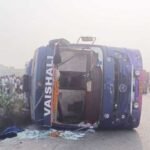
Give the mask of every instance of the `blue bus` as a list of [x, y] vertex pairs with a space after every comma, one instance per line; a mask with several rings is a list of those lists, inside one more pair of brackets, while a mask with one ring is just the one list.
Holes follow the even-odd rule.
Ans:
[[[95, 38], [91, 37], [81, 37], [77, 43], [73, 44], [64, 39], [59, 39], [51, 40], [47, 46], [44, 46], [37, 49], [32, 60], [27, 67], [27, 70], [32, 70], [26, 75], [29, 76], [30, 81], [26, 80], [25, 83], [28, 83], [29, 88], [25, 88], [25, 91], [29, 96], [31, 115], [32, 120], [42, 126], [67, 129], [78, 129], [84, 124], [88, 123], [92, 125], [96, 124], [97, 128], [110, 129], [130, 129], [138, 127], [140, 121], [142, 102], [142, 59], [139, 50], [135, 50], [124, 48], [111, 47], [94, 44]], [[83, 43], [85, 42], [93, 42], [91, 43]], [[84, 41], [81, 44], [80, 40]]]

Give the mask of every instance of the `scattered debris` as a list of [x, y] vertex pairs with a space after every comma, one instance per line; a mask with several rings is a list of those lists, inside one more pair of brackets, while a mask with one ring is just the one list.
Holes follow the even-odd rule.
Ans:
[[83, 132], [84, 131], [80, 132], [82, 131], [61, 131], [53, 129], [47, 130], [30, 130], [26, 129], [25, 131], [18, 133], [17, 138], [20, 139], [40, 139], [44, 138], [51, 137], [57, 138], [60, 137], [64, 139], [71, 140], [79, 140], [81, 138], [86, 137], [84, 136], [88, 133], [95, 133], [95, 130], [93, 129], [89, 129]]
[[68, 140], [79, 140], [79, 139], [84, 137], [86, 134], [83, 132], [73, 132], [69, 131], [65, 131], [61, 133], [60, 132], [60, 137], [61, 137]]
[[25, 131], [18, 133], [17, 138], [22, 139], [40, 139], [48, 137], [49, 133], [49, 131], [44, 131], [34, 130], [30, 130], [26, 129]]
[[5, 130], [1, 132], [0, 137], [1, 140], [8, 138], [16, 137], [18, 135], [16, 134], [23, 131], [23, 129], [22, 128], [18, 128], [15, 126], [11, 126], [13, 127], [9, 127], [5, 129]]
[[99, 124], [100, 123], [96, 122], [93, 124], [82, 122], [77, 125], [81, 128], [77, 129], [77, 131], [85, 129], [87, 130], [92, 129], [95, 131], [94, 129], [97, 129]]
[[51, 133], [49, 135], [52, 137], [59, 137], [60, 136], [60, 132], [56, 130], [56, 131], [49, 132]]
[[78, 124], [79, 127], [86, 128], [93, 128], [92, 124], [83, 122], [82, 122]]

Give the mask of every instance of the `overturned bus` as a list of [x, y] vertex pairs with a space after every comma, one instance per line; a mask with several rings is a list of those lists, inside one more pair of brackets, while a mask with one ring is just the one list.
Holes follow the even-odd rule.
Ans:
[[138, 127], [140, 121], [142, 102], [142, 60], [140, 52], [137, 50], [132, 50], [124, 48], [109, 47], [94, 44], [95, 38], [89, 37], [81, 37], [81, 40], [86, 41], [92, 41], [92, 44], [82, 43], [71, 44], [71, 43], [64, 39], [51, 40], [47, 46], [38, 48], [35, 52], [33, 59], [27, 66], [27, 72], [25, 76], [25, 92], [27, 93], [30, 104], [31, 116], [32, 120], [37, 123], [46, 127], [62, 128], [67, 129], [77, 129], [81, 127], [81, 123], [97, 124], [97, 128], [116, 129], [120, 128], [123, 129], [130, 129]]

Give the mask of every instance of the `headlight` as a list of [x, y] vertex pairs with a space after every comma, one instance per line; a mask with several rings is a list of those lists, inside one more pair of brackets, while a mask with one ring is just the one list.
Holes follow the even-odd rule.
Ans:
[[137, 103], [136, 101], [133, 105], [134, 109], [138, 109], [139, 107], [138, 101]]
[[139, 76], [140, 75], [140, 71], [138, 70], [136, 70], [135, 73], [136, 76]]
[[126, 116], [124, 114], [120, 116], [122, 117], [120, 118], [125, 119]]
[[105, 115], [104, 113], [104, 118], [106, 119], [110, 118], [110, 115], [106, 113]]

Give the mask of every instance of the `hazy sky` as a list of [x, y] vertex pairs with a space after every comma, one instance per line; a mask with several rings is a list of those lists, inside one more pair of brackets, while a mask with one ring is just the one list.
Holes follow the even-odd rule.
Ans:
[[8, 66], [14, 66], [18, 68], [24, 67], [26, 61], [27, 61], [33, 56], [34, 50], [40, 46], [45, 45], [49, 42], [50, 39], [57, 38], [66, 38], [72, 42], [76, 42], [79, 36], [84, 36], [88, 35], [97, 37], [97, 43], [103, 45], [125, 47], [132, 48], [136, 48], [140, 49], [143, 57], [144, 63], [144, 67], [150, 70], [150, 2], [147, 0], [0, 0], [0, 64], [4, 64]]

